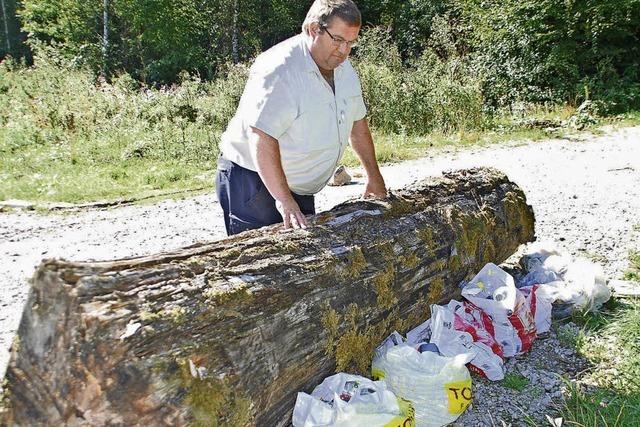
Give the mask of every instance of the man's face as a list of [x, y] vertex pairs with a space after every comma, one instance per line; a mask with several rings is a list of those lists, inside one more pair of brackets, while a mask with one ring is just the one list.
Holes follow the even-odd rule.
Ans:
[[310, 47], [310, 51], [313, 58], [320, 69], [327, 70], [333, 70], [346, 60], [350, 52], [352, 43], [357, 39], [360, 28], [359, 26], [351, 26], [339, 18], [334, 18], [325, 31], [316, 23], [310, 24], [309, 31], [312, 41]]

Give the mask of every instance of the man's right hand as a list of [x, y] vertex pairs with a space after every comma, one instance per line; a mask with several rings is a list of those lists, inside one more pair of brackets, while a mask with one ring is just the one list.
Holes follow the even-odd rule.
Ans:
[[283, 219], [285, 229], [294, 228], [307, 228], [307, 223], [306, 219], [292, 195], [286, 180], [286, 177], [282, 168], [278, 141], [274, 138], [257, 128], [251, 127], [251, 133], [249, 141], [257, 168], [257, 172], [272, 196], [276, 201], [276, 207]]
[[300, 209], [296, 201], [292, 197], [283, 201], [276, 200], [276, 207], [283, 219], [284, 225], [284, 229], [297, 228], [307, 228], [307, 222], [306, 218]]

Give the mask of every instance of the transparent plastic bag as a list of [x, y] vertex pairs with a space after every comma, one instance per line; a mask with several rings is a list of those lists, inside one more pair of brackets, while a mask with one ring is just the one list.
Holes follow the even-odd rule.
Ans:
[[376, 352], [372, 365], [372, 373], [374, 378], [382, 379], [396, 395], [411, 402], [415, 410], [415, 419], [417, 427], [437, 427], [446, 425], [456, 420], [461, 413], [468, 407], [472, 399], [471, 388], [471, 376], [465, 364], [469, 362], [472, 355], [468, 354], [462, 354], [455, 357], [445, 357], [429, 351], [422, 353], [418, 352], [413, 346], [406, 344], [400, 344]]
[[398, 398], [383, 381], [373, 381], [364, 377], [344, 373], [340, 373], [327, 378], [313, 390], [311, 395], [302, 392], [298, 393], [292, 417], [293, 427], [371, 427], [375, 426], [388, 427], [411, 427], [415, 425], [413, 417], [413, 408], [409, 402]]
[[527, 272], [520, 286], [529, 286], [537, 284], [544, 285], [543, 293], [559, 303], [569, 304], [571, 308], [581, 311], [596, 311], [610, 298], [611, 293], [606, 284], [606, 279], [601, 266], [583, 258], [574, 259], [557, 251], [553, 244], [544, 244], [532, 245], [527, 252], [521, 259], [520, 263]]

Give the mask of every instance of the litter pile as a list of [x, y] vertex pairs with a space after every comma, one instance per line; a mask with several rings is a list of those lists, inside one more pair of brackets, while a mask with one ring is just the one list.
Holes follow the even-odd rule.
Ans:
[[601, 268], [587, 260], [571, 258], [546, 245], [531, 245], [520, 261], [521, 271], [513, 276], [494, 264], [486, 264], [470, 282], [461, 284], [463, 301], [452, 300], [446, 305], [431, 305], [431, 318], [407, 333], [405, 338], [395, 331], [377, 347], [372, 362], [372, 381], [366, 378], [342, 373], [325, 379], [311, 394], [299, 393], [292, 419], [294, 427], [348, 426], [429, 427], [446, 425], [456, 420], [472, 402], [470, 370], [492, 381], [503, 380], [505, 373], [504, 359], [527, 352], [538, 335], [549, 331], [553, 315], [565, 316], [573, 311], [595, 311], [611, 297]]

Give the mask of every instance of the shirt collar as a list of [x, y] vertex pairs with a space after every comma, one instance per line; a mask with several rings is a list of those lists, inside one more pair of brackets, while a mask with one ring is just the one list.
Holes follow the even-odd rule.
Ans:
[[[310, 52], [309, 46], [311, 42], [311, 37], [305, 33], [303, 31], [300, 35], [303, 54], [304, 58], [305, 68], [308, 72], [312, 72], [320, 74], [320, 71]], [[347, 60], [344, 60], [334, 71], [336, 75], [341, 72]]]

